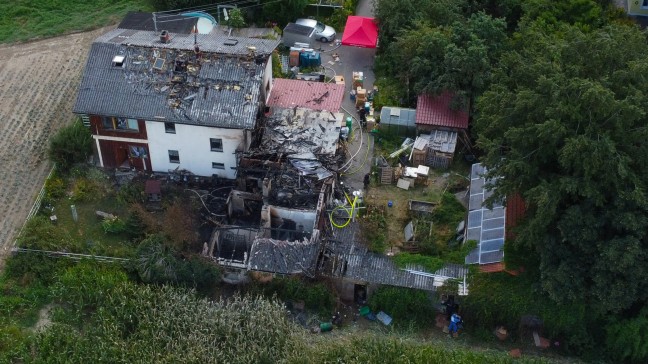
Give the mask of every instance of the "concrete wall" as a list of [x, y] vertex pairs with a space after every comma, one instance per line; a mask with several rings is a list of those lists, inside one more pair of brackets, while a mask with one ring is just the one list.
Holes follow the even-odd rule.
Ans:
[[[215, 174], [223, 178], [232, 179], [236, 178], [236, 170], [231, 168], [236, 167], [236, 149], [244, 144], [244, 129], [229, 129], [181, 124], [175, 124], [175, 134], [165, 132], [165, 122], [151, 121], [146, 121], [146, 128], [148, 135], [149, 152], [153, 171], [160, 172], [167, 172], [176, 168], [188, 170], [199, 176], [210, 176]], [[210, 138], [217, 138], [222, 139], [223, 151], [219, 152], [211, 151]], [[170, 163], [168, 150], [178, 150], [180, 163]], [[216, 169], [212, 167], [212, 162], [225, 164], [225, 169]]]

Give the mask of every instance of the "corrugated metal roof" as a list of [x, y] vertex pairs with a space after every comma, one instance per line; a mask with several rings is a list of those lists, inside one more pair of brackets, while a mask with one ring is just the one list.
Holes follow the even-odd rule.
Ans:
[[[255, 124], [262, 80], [265, 68], [263, 63], [234, 56], [225, 57], [203, 52], [201, 62], [194, 62], [195, 53], [181, 50], [166, 50], [109, 43], [96, 42], [92, 45], [73, 111], [79, 113], [173, 122], [229, 128], [253, 128]], [[178, 60], [193, 64], [184, 73], [174, 72]], [[113, 66], [112, 61], [116, 55], [125, 56], [123, 67]], [[156, 63], [162, 66], [154, 68]]]
[[305, 238], [303, 241], [291, 241], [277, 240], [266, 238], [256, 238], [252, 244], [248, 265], [249, 269], [253, 270], [283, 274], [292, 274], [307, 273], [311, 271], [314, 267], [315, 260], [319, 251], [319, 245], [316, 238], [311, 241]]
[[279, 44], [280, 40], [254, 38], [232, 37], [216, 33], [204, 34], [188, 34], [170, 33], [171, 39], [169, 43], [162, 43], [160, 40], [159, 32], [152, 31], [124, 29], [118, 28], [102, 35], [95, 40], [95, 43], [107, 43], [128, 45], [136, 47], [142, 47], [193, 51], [195, 46], [194, 39], [196, 39], [201, 51], [221, 54], [226, 55], [247, 55], [251, 52], [248, 47], [255, 47], [255, 55], [269, 56]]
[[391, 107], [384, 106], [381, 110], [380, 119], [380, 124], [391, 125], [396, 125], [410, 127], [415, 127], [416, 121], [416, 110], [414, 109]]
[[344, 95], [344, 86], [331, 83], [298, 80], [282, 79], [274, 79], [273, 86], [266, 106], [288, 108], [301, 107], [314, 110], [338, 112], [340, 109]]
[[357, 222], [351, 222], [347, 227], [340, 229], [335, 229], [333, 238], [329, 239], [328, 248], [331, 253], [332, 271], [322, 273], [333, 276], [356, 281], [427, 290], [433, 290], [449, 277], [461, 279], [469, 272], [466, 267], [454, 264], [447, 264], [435, 273], [427, 272], [421, 267], [410, 266], [405, 269], [396, 266], [388, 256], [371, 252], [361, 243], [357, 241], [359, 237], [359, 227]]
[[489, 187], [490, 183], [484, 177], [487, 171], [485, 167], [479, 163], [472, 164], [471, 173], [471, 177], [468, 219], [466, 229], [466, 240], [474, 240], [478, 242], [478, 247], [471, 251], [465, 259], [465, 264], [484, 264], [501, 262], [504, 256], [503, 249], [505, 240], [506, 222], [506, 211], [505, 207], [498, 203], [494, 203], [491, 209], [486, 206], [485, 201], [493, 194]]
[[449, 92], [445, 92], [438, 96], [425, 94], [418, 96], [416, 112], [416, 124], [438, 126], [464, 129], [468, 129], [469, 116], [466, 110], [453, 110], [452, 103], [455, 95]]

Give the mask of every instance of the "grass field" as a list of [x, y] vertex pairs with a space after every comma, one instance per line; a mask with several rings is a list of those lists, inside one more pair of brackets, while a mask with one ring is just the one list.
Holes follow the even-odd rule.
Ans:
[[13, 0], [0, 2], [0, 42], [5, 43], [17, 42], [54, 36], [67, 33], [92, 29], [117, 23], [129, 11], [152, 11], [151, 0]]

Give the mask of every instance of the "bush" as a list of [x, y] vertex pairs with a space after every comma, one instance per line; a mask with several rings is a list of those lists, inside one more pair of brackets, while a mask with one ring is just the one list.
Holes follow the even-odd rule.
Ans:
[[102, 192], [100, 188], [94, 181], [84, 178], [79, 178], [74, 181], [72, 189], [72, 194], [71, 199], [75, 202], [80, 202], [95, 201], [101, 197]]
[[272, 70], [273, 78], [283, 78], [285, 77], [282, 71], [282, 68], [280, 59], [279, 55], [275, 50], [272, 55]]
[[81, 243], [63, 230], [52, 224], [47, 217], [37, 215], [28, 221], [24, 229], [18, 238], [18, 246], [24, 248], [46, 250], [60, 251], [79, 252]]
[[50, 141], [48, 153], [50, 160], [57, 164], [58, 170], [65, 174], [69, 172], [71, 167], [76, 163], [85, 162], [92, 151], [92, 136], [88, 129], [84, 126], [80, 120], [76, 120], [74, 123], [59, 130]]
[[47, 200], [52, 201], [60, 198], [64, 196], [66, 191], [66, 182], [61, 178], [55, 175], [50, 178], [46, 180], [45, 185], [46, 196]]
[[151, 235], [142, 241], [137, 250], [134, 269], [138, 274], [141, 280], [146, 283], [165, 284], [171, 284], [193, 288], [205, 293], [220, 281], [221, 272], [219, 267], [210, 261], [198, 256], [191, 256], [183, 260], [164, 237], [160, 235]]
[[420, 327], [426, 326], [434, 320], [434, 310], [428, 292], [420, 290], [398, 287], [383, 286], [375, 291], [369, 298], [369, 305], [373, 311], [383, 311], [391, 316], [394, 320], [395, 324], [402, 327], [411, 324]]
[[305, 281], [297, 277], [288, 277], [284, 278], [276, 278], [268, 283], [261, 284], [255, 288], [260, 289], [261, 293], [268, 297], [275, 295], [282, 300], [287, 301], [304, 301], [305, 307], [316, 312], [321, 316], [329, 316], [333, 311], [335, 303], [334, 297], [324, 284]]
[[19, 253], [9, 256], [6, 261], [5, 272], [7, 277], [18, 280], [23, 283], [28, 284], [35, 282], [39, 282], [45, 285], [49, 285], [55, 281], [57, 272], [70, 266], [72, 262], [66, 259], [55, 258], [39, 253], [26, 252], [24, 253]]
[[95, 309], [104, 301], [114, 288], [128, 280], [127, 276], [122, 269], [115, 265], [111, 265], [94, 261], [83, 261], [68, 268], [57, 277], [57, 281], [52, 290], [53, 297], [63, 303], [70, 305], [78, 312], [90, 309]]
[[116, 217], [110, 218], [104, 218], [102, 223], [102, 227], [105, 233], [110, 233], [117, 234], [126, 231], [127, 227], [126, 222], [118, 217], [114, 216]]
[[361, 221], [362, 230], [364, 235], [365, 242], [366, 242], [370, 251], [383, 254], [387, 247], [387, 238], [386, 234], [387, 230], [387, 222], [385, 218], [384, 209], [371, 206], [367, 206], [366, 214]]
[[404, 268], [410, 264], [420, 266], [429, 272], [434, 272], [443, 267], [444, 261], [437, 257], [421, 255], [422, 254], [413, 254], [405, 252], [401, 252], [393, 257], [393, 259], [397, 266]]
[[240, 9], [236, 8], [228, 11], [228, 14], [229, 18], [227, 21], [227, 25], [231, 27], [232, 28], [242, 28], [246, 26], [246, 24], [242, 13]]
[[607, 340], [606, 344], [611, 357], [616, 360], [635, 363], [644, 363], [648, 362], [648, 308], [644, 307], [637, 317], [612, 321], [606, 326]]
[[522, 315], [536, 315], [544, 321], [545, 334], [550, 338], [560, 339], [562, 349], [570, 353], [577, 354], [588, 352], [594, 355], [598, 355], [596, 343], [600, 338], [600, 330], [594, 329], [601, 324], [595, 322], [601, 318], [596, 316], [593, 309], [585, 303], [573, 303], [568, 306], [557, 305], [545, 294], [541, 290], [537, 283], [525, 273], [518, 276], [512, 276], [506, 273], [476, 274], [469, 283], [470, 294], [464, 299], [462, 314], [467, 324], [492, 330], [497, 326], [504, 325], [509, 329], [512, 336], [519, 335], [518, 328]]

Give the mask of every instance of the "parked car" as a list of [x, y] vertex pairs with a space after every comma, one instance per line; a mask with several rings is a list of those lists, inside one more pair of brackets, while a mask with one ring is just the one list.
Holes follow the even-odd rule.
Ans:
[[295, 21], [296, 24], [307, 26], [315, 29], [315, 39], [316, 39], [322, 42], [330, 42], [334, 40], [336, 36], [336, 32], [335, 29], [320, 22], [314, 19], [306, 19], [302, 18]]
[[314, 42], [315, 39], [317, 39], [315, 35], [315, 29], [310, 27], [293, 23], [288, 23], [283, 31], [282, 40], [283, 44], [288, 47], [293, 47], [297, 43], [306, 44], [310, 47]]

